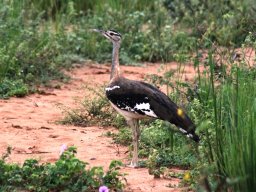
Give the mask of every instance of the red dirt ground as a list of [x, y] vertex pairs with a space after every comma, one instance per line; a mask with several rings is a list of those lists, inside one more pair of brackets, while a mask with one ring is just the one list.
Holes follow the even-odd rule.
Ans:
[[[62, 110], [57, 106], [60, 104], [70, 107], [75, 107], [76, 104], [75, 99], [81, 100], [86, 93], [84, 85], [96, 86], [106, 84], [109, 79], [109, 66], [105, 65], [92, 65], [86, 64], [72, 70], [69, 74], [72, 78], [71, 82], [67, 84], [63, 84], [60, 89], [51, 89], [43, 88], [46, 94], [35, 94], [22, 98], [13, 98], [6, 100], [0, 100], [0, 154], [3, 154], [10, 145], [13, 149], [12, 153], [8, 159], [9, 162], [23, 163], [26, 158], [34, 158], [38, 159], [42, 162], [55, 162], [59, 157], [60, 147], [63, 143], [69, 146], [74, 145], [78, 148], [78, 158], [89, 163], [92, 166], [103, 166], [106, 170], [112, 159], [120, 160], [125, 163], [129, 161], [127, 155], [128, 147], [118, 146], [112, 142], [111, 138], [104, 136], [107, 131], [116, 131], [115, 127], [99, 127], [95, 126], [89, 127], [78, 127], [58, 124], [55, 122], [63, 118]], [[155, 179], [149, 174], [146, 168], [135, 169], [125, 167], [120, 170], [128, 174], [126, 178], [128, 182], [125, 191], [141, 192], [144, 191], [157, 191], [161, 192], [168, 191], [180, 191], [180, 188], [170, 188], [166, 185], [178, 185], [179, 179], [174, 178], [170, 180], [164, 179]], [[162, 74], [158, 72], [160, 64], [145, 64], [139, 67], [125, 66], [121, 67], [126, 77], [132, 79], [143, 79], [146, 74]], [[188, 66], [182, 70], [186, 71], [181, 78], [185, 80], [192, 80], [194, 76], [194, 70], [192, 66]], [[177, 69], [176, 63], [169, 63], [165, 69]]]

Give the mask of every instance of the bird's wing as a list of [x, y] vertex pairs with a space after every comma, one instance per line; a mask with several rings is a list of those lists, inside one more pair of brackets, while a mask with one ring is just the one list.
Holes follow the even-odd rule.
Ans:
[[121, 78], [116, 81], [112, 82], [106, 89], [106, 94], [108, 99], [118, 108], [125, 111], [138, 114], [156, 118], [158, 118], [158, 117], [150, 104], [152, 99], [152, 90], [154, 87], [151, 88], [146, 85], [143, 85], [143, 82], [129, 80], [127, 79]]
[[143, 82], [130, 80], [123, 78], [119, 78], [118, 80], [111, 83], [106, 89], [106, 93], [107, 97], [114, 105], [120, 109], [130, 112], [137, 113], [143, 115], [157, 118], [165, 120], [170, 120], [170, 116], [177, 111], [177, 105], [170, 100], [165, 94], [155, 87], [149, 84]]
[[[129, 112], [151, 117], [160, 119], [168, 121], [173, 124], [174, 124], [185, 134], [189, 137], [194, 137], [195, 126], [186, 113], [173, 102], [172, 102], [168, 96], [155, 87], [147, 83], [139, 81], [135, 81], [123, 78], [118, 78], [117, 80], [112, 82], [106, 89], [106, 94], [108, 99], [118, 108]], [[194, 140], [198, 139], [197, 135], [196, 138]]]

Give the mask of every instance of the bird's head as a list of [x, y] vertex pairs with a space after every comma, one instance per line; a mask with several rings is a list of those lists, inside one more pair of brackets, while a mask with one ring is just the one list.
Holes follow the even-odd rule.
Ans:
[[111, 41], [113, 44], [119, 44], [121, 43], [121, 39], [122, 37], [120, 33], [114, 30], [106, 30], [108, 31], [98, 29], [94, 29], [91, 31], [97, 32], [101, 34]]

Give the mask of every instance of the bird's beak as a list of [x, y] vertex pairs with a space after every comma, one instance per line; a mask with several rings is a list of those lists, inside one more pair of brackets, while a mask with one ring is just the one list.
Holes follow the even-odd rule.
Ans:
[[91, 29], [91, 31], [100, 33], [102, 35], [108, 39], [111, 40], [110, 38], [106, 33], [106, 31], [99, 29]]
[[105, 31], [100, 29], [91, 29], [91, 31], [96, 32], [103, 34]]

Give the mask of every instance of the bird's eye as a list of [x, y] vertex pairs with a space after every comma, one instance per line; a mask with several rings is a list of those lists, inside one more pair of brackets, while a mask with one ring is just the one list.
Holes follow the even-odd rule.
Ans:
[[115, 33], [110, 33], [111, 36], [115, 35], [113, 34]]

